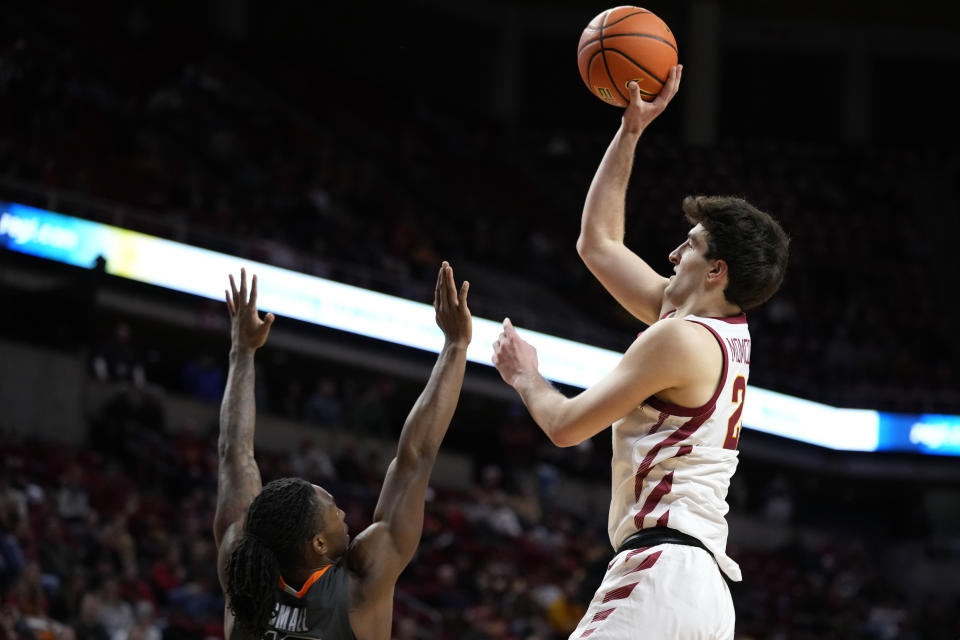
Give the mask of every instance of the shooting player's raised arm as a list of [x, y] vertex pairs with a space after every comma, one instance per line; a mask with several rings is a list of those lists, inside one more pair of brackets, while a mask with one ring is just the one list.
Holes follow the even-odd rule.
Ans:
[[679, 65], [671, 71], [663, 91], [651, 102], [643, 101], [636, 83], [629, 83], [631, 102], [625, 109], [622, 123], [599, 165], [588, 191], [583, 209], [580, 234], [577, 241], [577, 251], [588, 268], [614, 298], [629, 312], [649, 326], [659, 318], [667, 279], [659, 274], [644, 260], [624, 245], [627, 189], [634, 162], [635, 150], [643, 131], [663, 110], [678, 90], [681, 71]]

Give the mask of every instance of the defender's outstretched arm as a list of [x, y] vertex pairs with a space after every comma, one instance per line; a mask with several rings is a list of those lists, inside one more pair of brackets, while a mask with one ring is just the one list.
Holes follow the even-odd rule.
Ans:
[[275, 317], [269, 313], [261, 320], [256, 308], [257, 292], [257, 277], [253, 275], [248, 298], [245, 270], [241, 270], [241, 281], [239, 291], [231, 274], [230, 278], [231, 292], [226, 292], [226, 301], [231, 320], [231, 344], [228, 376], [220, 412], [220, 428], [218, 440], [218, 490], [214, 529], [215, 542], [219, 548], [228, 527], [243, 518], [250, 504], [261, 488], [261, 477], [253, 453], [255, 420], [254, 353], [265, 343]]
[[379, 499], [373, 515], [373, 524], [362, 532], [351, 547], [352, 561], [364, 584], [365, 600], [378, 598], [392, 592], [397, 578], [413, 556], [422, 534], [425, 495], [436, 457], [457, 405], [465, 371], [467, 347], [472, 337], [472, 320], [467, 304], [468, 282], [463, 283], [458, 294], [451, 266], [444, 261], [438, 275], [434, 304], [437, 322], [445, 336], [445, 341], [426, 386], [408, 415], [400, 435], [396, 457], [390, 463]]

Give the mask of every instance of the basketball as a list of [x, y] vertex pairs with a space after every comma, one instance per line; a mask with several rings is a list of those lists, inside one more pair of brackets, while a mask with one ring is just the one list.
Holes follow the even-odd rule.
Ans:
[[671, 68], [678, 63], [678, 50], [674, 34], [663, 20], [648, 10], [632, 6], [621, 6], [604, 11], [596, 16], [583, 31], [578, 46], [578, 65], [581, 76], [588, 89], [601, 100], [613, 105], [624, 107], [629, 103], [628, 83], [633, 79], [637, 82], [643, 99], [649, 101], [658, 95], [666, 81]]

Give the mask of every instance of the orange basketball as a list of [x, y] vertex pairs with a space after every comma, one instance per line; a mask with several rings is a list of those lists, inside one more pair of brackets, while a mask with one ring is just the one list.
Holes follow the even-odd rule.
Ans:
[[678, 61], [678, 52], [675, 37], [664, 21], [650, 11], [635, 6], [621, 6], [604, 11], [595, 17], [582, 32], [578, 47], [578, 65], [582, 79], [592, 93], [609, 104], [624, 107], [629, 103], [629, 91], [626, 85], [632, 80], [637, 81], [643, 99], [649, 101], [659, 94], [671, 69]]

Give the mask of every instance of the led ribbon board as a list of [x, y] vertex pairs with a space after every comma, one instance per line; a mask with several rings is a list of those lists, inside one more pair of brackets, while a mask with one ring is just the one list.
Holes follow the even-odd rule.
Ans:
[[[433, 306], [381, 293], [136, 232], [13, 203], [0, 203], [0, 247], [81, 267], [91, 268], [100, 255], [105, 259], [107, 273], [212, 299], [223, 300], [228, 274], [238, 274], [241, 267], [258, 276], [260, 285], [258, 307], [279, 315], [436, 353], [443, 344], [443, 335], [435, 323]], [[539, 349], [542, 375], [559, 383], [584, 387], [614, 368], [621, 354], [534, 331], [523, 332]], [[474, 317], [473, 340], [466, 355], [470, 361], [490, 365], [491, 344], [501, 332], [501, 323]]]
[[[222, 300], [229, 273], [237, 274], [241, 267], [258, 276], [260, 287], [258, 305], [264, 311], [344, 331], [436, 353], [444, 340], [434, 321], [433, 304], [425, 304], [100, 223], [67, 216], [20, 204], [0, 202], [0, 247], [88, 269], [102, 256], [109, 274], [212, 299]], [[834, 449], [861, 451], [888, 450], [960, 455], [960, 416], [940, 416], [888, 414], [870, 410], [842, 409], [750, 386], [743, 416], [744, 427]], [[621, 357], [620, 353], [537, 332], [522, 330], [523, 337], [537, 347], [542, 375], [555, 382], [585, 389], [613, 369]], [[466, 355], [470, 361], [490, 366], [491, 345], [501, 331], [500, 322], [474, 317], [474, 338]]]

